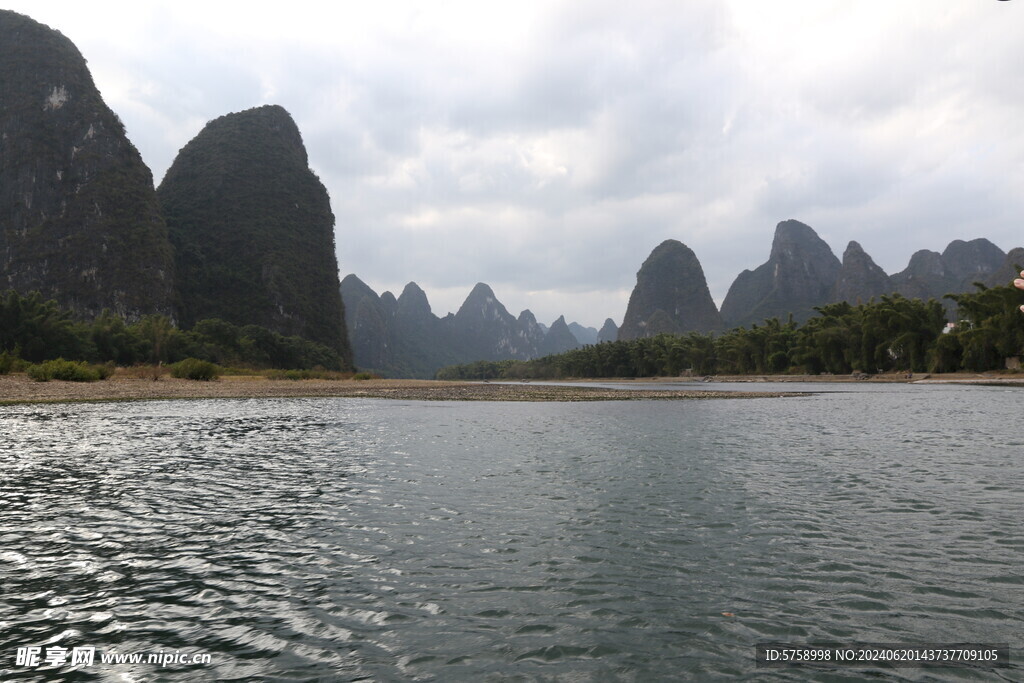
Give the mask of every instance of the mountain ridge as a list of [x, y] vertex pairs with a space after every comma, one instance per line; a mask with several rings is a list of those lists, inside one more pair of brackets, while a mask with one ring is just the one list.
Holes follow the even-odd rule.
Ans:
[[397, 301], [387, 290], [379, 296], [353, 273], [342, 279], [340, 290], [345, 303], [346, 325], [352, 342], [355, 366], [391, 377], [432, 378], [441, 367], [485, 360], [529, 359], [582, 347], [562, 315], [545, 329], [528, 308], [514, 318], [487, 283], [476, 283], [456, 313], [439, 318], [430, 309], [426, 293], [414, 282], [408, 283]]

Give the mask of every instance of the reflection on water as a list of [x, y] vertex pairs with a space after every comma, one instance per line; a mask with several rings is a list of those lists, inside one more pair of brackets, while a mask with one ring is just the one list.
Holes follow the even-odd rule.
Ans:
[[[281, 677], [291, 680], [476, 680], [510, 677], [648, 681], [677, 677], [760, 677], [752, 656], [757, 641], [1009, 642], [1017, 659], [1024, 640], [1024, 544], [1020, 412], [1013, 389], [899, 385], [849, 390], [843, 385], [834, 392], [800, 399], [560, 404], [427, 403], [340, 399], [234, 400], [0, 407], [0, 678], [19, 680], [246, 680]], [[208, 651], [214, 662], [204, 666], [129, 664], [50, 669], [13, 666], [15, 649], [27, 645], [93, 646], [102, 652]], [[901, 681], [995, 677], [992, 671], [900, 669]], [[772, 674], [799, 679], [823, 673], [788, 669]], [[867, 671], [836, 671], [835, 680], [861, 680]], [[996, 672], [1008, 681], [1022, 678], [1017, 668]]]

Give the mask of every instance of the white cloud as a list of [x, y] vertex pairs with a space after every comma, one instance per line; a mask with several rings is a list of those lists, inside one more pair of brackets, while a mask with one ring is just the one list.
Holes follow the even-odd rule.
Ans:
[[735, 275], [766, 260], [775, 223], [794, 217], [814, 227], [838, 254], [854, 238], [889, 272], [900, 270], [917, 248], [940, 250], [952, 239], [986, 236], [1005, 250], [1020, 245], [1024, 144], [1019, 122], [1024, 104], [1024, 44], [1018, 30], [1024, 11], [1022, 2], [807, 2], [744, 0], [676, 2], [374, 3], [250, 3], [242, 10], [227, 2], [103, 3], [103, 11], [84, 3], [19, 0], [5, 4], [66, 33], [86, 56], [98, 85], [159, 180], [176, 153], [211, 118], [273, 101], [291, 111], [303, 134], [312, 166], [332, 194], [342, 275], [353, 271], [378, 291], [418, 281], [440, 314], [456, 309], [477, 280], [488, 282], [514, 315], [527, 306], [546, 324], [560, 315], [596, 327], [608, 316], [620, 322], [637, 269], [656, 244], [671, 236], [688, 244], [702, 261], [713, 295], [720, 302]]

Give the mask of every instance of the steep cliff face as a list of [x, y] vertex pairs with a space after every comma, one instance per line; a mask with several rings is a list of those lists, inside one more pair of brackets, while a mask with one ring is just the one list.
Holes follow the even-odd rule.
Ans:
[[675, 240], [666, 240], [652, 251], [637, 273], [637, 283], [631, 295], [622, 326], [618, 329], [618, 339], [625, 340], [663, 333], [709, 332], [722, 330], [722, 321], [711, 297], [701, 265], [695, 254], [685, 245]]
[[878, 266], [856, 241], [851, 241], [844, 252], [841, 268], [838, 274], [832, 299], [834, 301], [845, 301], [855, 305], [859, 303], [866, 303], [872, 299], [891, 292], [892, 288], [889, 276]]
[[538, 323], [534, 314], [528, 309], [521, 312], [517, 320], [521, 335], [529, 349], [539, 349], [542, 344], [547, 331], [546, 327]]
[[211, 122], [181, 150], [157, 191], [176, 253], [182, 320], [187, 325], [202, 318], [221, 318], [237, 324], [258, 324], [286, 335], [298, 335], [338, 349], [349, 364], [351, 359], [345, 326], [334, 245], [334, 219], [326, 189], [309, 168], [306, 151], [298, 129], [288, 112], [278, 106], [265, 106], [221, 117]]
[[174, 265], [166, 227], [158, 209], [151, 173], [126, 137], [122, 123], [104, 103], [77, 48], [60, 33], [14, 12], [0, 10], [0, 289], [37, 290], [86, 319], [107, 308], [132, 321], [148, 313], [173, 314]]
[[720, 311], [727, 328], [750, 325], [775, 316], [785, 321], [791, 312], [797, 322], [802, 322], [813, 316], [815, 307], [829, 302], [842, 266], [829, 247], [809, 226], [794, 220], [787, 220], [777, 225], [769, 260], [753, 271], [745, 270], [739, 275], [730, 288]]

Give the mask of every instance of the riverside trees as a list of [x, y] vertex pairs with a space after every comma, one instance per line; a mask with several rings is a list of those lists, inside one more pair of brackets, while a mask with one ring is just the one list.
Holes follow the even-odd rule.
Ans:
[[55, 301], [44, 299], [37, 291], [24, 296], [15, 291], [0, 292], [0, 373], [14, 366], [13, 359], [34, 363], [60, 358], [70, 360], [105, 363], [109, 362], [124, 366], [140, 363], [172, 363], [191, 357], [225, 366], [233, 365], [263, 368], [306, 369], [318, 367], [339, 371], [344, 365], [337, 350], [298, 336], [285, 336], [256, 325], [239, 326], [217, 319], [200, 320], [189, 330], [177, 329], [165, 315], [150, 315], [132, 324], [126, 324], [122, 318], [105, 310], [91, 322], [76, 320], [71, 313], [60, 308]]
[[1024, 318], [1018, 308], [1024, 300], [1024, 293], [1010, 286], [987, 288], [979, 284], [977, 292], [948, 296], [958, 304], [959, 321], [949, 331], [941, 302], [906, 298], [896, 293], [863, 304], [835, 303], [815, 308], [817, 315], [799, 327], [793, 320], [768, 319], [759, 325], [736, 328], [718, 336], [693, 333], [685, 335], [662, 335], [625, 341], [607, 342], [529, 361], [507, 361], [443, 368], [437, 375], [440, 379], [645, 377], [650, 376], [776, 374], [782, 373], [821, 374], [877, 373], [898, 371], [921, 372], [985, 371], [1003, 367], [1005, 358], [1024, 354]]

